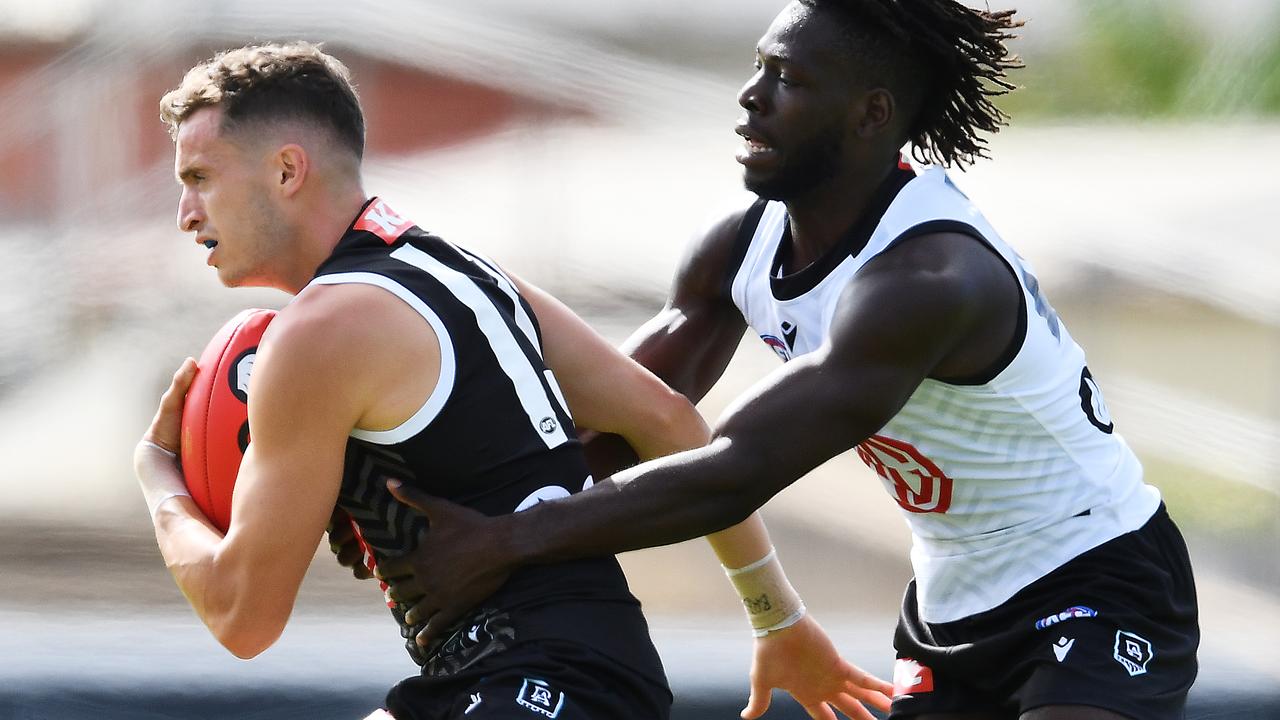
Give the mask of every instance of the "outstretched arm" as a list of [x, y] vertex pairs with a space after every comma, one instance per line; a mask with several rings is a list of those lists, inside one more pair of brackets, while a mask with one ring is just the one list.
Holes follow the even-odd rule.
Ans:
[[673, 543], [714, 532], [741, 521], [778, 491], [827, 459], [859, 443], [891, 419], [925, 378], [934, 373], [962, 375], [989, 364], [1007, 345], [1007, 336], [985, 355], [970, 342], [993, 316], [1016, 312], [1016, 284], [999, 258], [968, 236], [941, 234], [917, 237], [871, 261], [840, 297], [828, 341], [817, 351], [790, 361], [748, 391], [721, 419], [710, 445], [643, 464], [570, 498], [542, 504], [526, 512], [499, 518], [479, 518], [434, 499], [419, 499], [432, 517], [427, 563], [430, 609], [452, 616], [469, 605], [472, 593], [516, 566]]
[[[735, 584], [758, 636], [752, 678], [752, 696], [743, 717], [755, 717], [767, 710], [771, 688], [786, 689], [802, 703], [813, 718], [835, 718], [828, 704], [854, 717], [870, 717], [860, 703], [887, 709], [889, 686], [843, 660], [787, 582], [780, 565], [773, 558], [769, 535], [757, 513], [737, 525], [707, 537], [725, 569], [755, 568], [735, 576]], [[565, 307], [538, 289], [521, 284], [520, 290], [533, 307], [542, 327], [548, 365], [555, 371], [580, 430], [589, 428], [616, 434], [590, 440], [589, 449], [596, 451], [593, 470], [599, 471], [602, 457], [615, 468], [629, 466], [630, 447], [637, 448], [642, 459], [651, 459], [678, 450], [699, 447], [706, 442], [705, 432], [689, 432], [694, 423], [682, 418], [698, 417], [684, 397], [670, 391], [650, 374], [621, 357]], [[742, 335], [746, 323], [727, 295], [728, 259], [741, 219], [740, 214], [716, 228], [686, 257], [667, 306], [627, 342], [634, 358], [694, 399], [702, 397], [723, 372]]]

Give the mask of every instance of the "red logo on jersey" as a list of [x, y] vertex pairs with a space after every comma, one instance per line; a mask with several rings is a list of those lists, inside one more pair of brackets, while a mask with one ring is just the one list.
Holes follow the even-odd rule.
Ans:
[[915, 513], [945, 513], [949, 508], [952, 496], [953, 481], [942, 472], [936, 465], [908, 443], [877, 435], [873, 435], [857, 447], [857, 453], [863, 462], [892, 486], [890, 491], [903, 509]]
[[410, 221], [406, 220], [393, 210], [381, 199], [374, 199], [354, 225], [354, 229], [369, 232], [376, 235], [389, 245], [394, 244], [403, 232], [414, 224]]
[[934, 690], [932, 671], [929, 667], [925, 666], [910, 658], [898, 658], [895, 663], [893, 678], [893, 694], [895, 698], [907, 695], [928, 693]]

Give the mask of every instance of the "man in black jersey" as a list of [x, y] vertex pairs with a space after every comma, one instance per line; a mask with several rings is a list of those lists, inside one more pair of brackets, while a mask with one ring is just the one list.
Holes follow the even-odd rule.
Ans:
[[[1196, 601], [1186, 548], [1127, 446], [1117, 439], [1079, 350], [1017, 256], [985, 229], [986, 223], [937, 167], [917, 173], [899, 159], [902, 146], [938, 166], [972, 161], [1004, 119], [991, 97], [1013, 88], [1004, 75], [1018, 64], [1003, 43], [1019, 24], [1011, 12], [976, 11], [955, 0], [794, 0], [779, 14], [756, 48], [756, 72], [740, 92], [743, 180], [762, 201], [726, 218], [689, 249], [666, 307], [629, 341], [631, 355], [695, 402], [718, 380], [749, 322], [788, 362], [747, 392], [721, 420], [710, 445], [621, 472], [583, 493], [504, 518], [484, 518], [404, 484], [393, 491], [430, 515], [425, 547], [413, 555], [412, 620], [429, 620], [420, 640], [429, 640], [518, 567], [671, 543], [729, 527], [820, 463], [853, 447], [878, 471], [913, 525], [917, 578], [947, 579], [950, 588], [992, 603], [936, 622], [924, 620], [913, 581], [904, 600], [895, 644], [899, 658], [891, 718], [924, 720], [1172, 720], [1180, 717], [1196, 670]], [[816, 298], [805, 322], [762, 327], [757, 320]], [[894, 203], [904, 192], [928, 202]], [[1008, 551], [1007, 537], [1028, 540]], [[1097, 545], [1076, 545], [1086, 532]], [[749, 259], [754, 275], [738, 274]], [[937, 607], [957, 600], [943, 593]]]
[[[194, 235], [224, 285], [275, 287], [296, 296], [276, 317], [259, 345], [248, 406], [252, 439], [239, 470], [228, 532], [218, 533], [187, 495], [174, 455], [179, 451], [182, 401], [196, 371], [193, 360], [182, 363], [134, 457], [164, 561], [193, 607], [219, 641], [238, 657], [253, 657], [275, 642], [289, 617], [302, 578], [336, 503], [354, 519], [375, 560], [389, 565], [416, 546], [426, 520], [395, 501], [385, 488], [388, 475], [488, 515], [506, 514], [581, 491], [592, 484], [573, 424], [620, 435], [646, 459], [703, 444], [708, 430], [688, 401], [612, 348], [562, 305], [487, 260], [423, 230], [361, 187], [365, 122], [346, 67], [311, 44], [240, 47], [197, 65], [160, 104], [175, 141], [179, 228]], [[412, 640], [423, 627], [406, 619], [403, 605], [392, 608], [423, 674], [398, 684], [387, 699], [398, 720], [458, 718], [666, 718], [671, 696], [638, 606], [612, 556], [594, 557], [516, 572], [435, 645], [420, 650]], [[885, 685], [843, 662], [791, 592], [787, 613], [756, 612], [764, 656], [782, 665], [816, 670], [797, 677], [766, 671], [766, 678], [802, 697], [865, 713], [859, 699], [886, 707]], [[774, 564], [763, 526], [754, 518], [711, 539], [723, 562], [745, 577]]]

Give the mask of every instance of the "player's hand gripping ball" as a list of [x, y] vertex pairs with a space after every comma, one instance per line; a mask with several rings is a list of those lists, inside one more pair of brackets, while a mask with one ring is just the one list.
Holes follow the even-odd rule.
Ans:
[[250, 309], [239, 313], [222, 327], [207, 345], [198, 361], [198, 371], [186, 396], [182, 419], [181, 461], [184, 478], [193, 500], [216, 527], [226, 533], [230, 521], [232, 493], [242, 459], [250, 441], [247, 404], [249, 380], [261, 337], [276, 313], [272, 310]]

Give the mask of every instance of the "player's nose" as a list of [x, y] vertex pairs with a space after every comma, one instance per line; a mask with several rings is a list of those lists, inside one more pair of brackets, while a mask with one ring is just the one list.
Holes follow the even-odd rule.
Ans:
[[739, 105], [750, 112], [755, 113], [763, 112], [764, 108], [764, 103], [760, 83], [762, 76], [762, 71], [757, 71], [743, 86], [740, 90], [737, 98]]
[[200, 229], [205, 219], [203, 209], [197, 199], [184, 189], [178, 204], [177, 219], [177, 225], [182, 232], [194, 232]]

